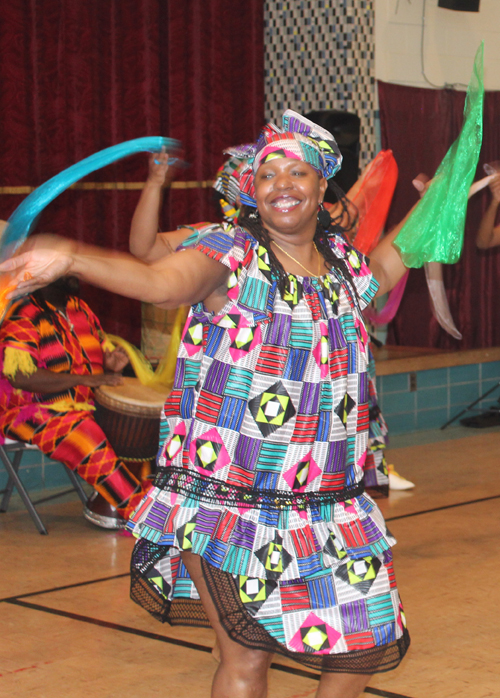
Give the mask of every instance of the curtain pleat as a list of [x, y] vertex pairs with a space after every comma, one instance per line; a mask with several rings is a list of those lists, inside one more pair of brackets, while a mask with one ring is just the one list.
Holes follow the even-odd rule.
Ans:
[[[179, 180], [204, 181], [211, 179], [223, 160], [222, 150], [227, 146], [254, 139], [264, 119], [263, 34], [263, 0], [235, 3], [230, 0], [134, 0], [86, 0], [12, 0], [0, 5], [0, 58], [2, 69], [0, 84], [0, 186], [38, 186], [67, 167], [101, 149], [129, 139], [157, 134], [182, 139], [190, 167], [179, 175]], [[131, 218], [139, 195], [138, 191], [92, 191], [68, 190], [43, 212], [37, 231], [52, 232], [110, 248], [126, 251]], [[140, 342], [140, 303], [85, 286], [84, 295], [109, 332]], [[167, 192], [162, 217], [163, 230], [202, 220], [216, 220], [209, 189], [174, 189]], [[147, 155], [137, 155], [90, 175], [89, 181], [143, 181], [147, 173]], [[7, 218], [23, 198], [19, 195], [0, 195], [0, 218]]]

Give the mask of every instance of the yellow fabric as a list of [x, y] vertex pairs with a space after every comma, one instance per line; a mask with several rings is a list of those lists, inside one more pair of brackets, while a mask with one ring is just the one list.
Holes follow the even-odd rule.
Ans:
[[26, 376], [29, 376], [33, 374], [37, 371], [37, 367], [32, 357], [28, 351], [23, 350], [12, 347], [6, 347], [4, 352], [3, 373], [5, 376], [14, 380], [18, 370]]
[[60, 400], [53, 403], [41, 403], [39, 405], [55, 411], [65, 412], [72, 411], [94, 411], [96, 408], [89, 403], [83, 402], [77, 402], [69, 398], [65, 398]]
[[[27, 376], [34, 374], [38, 370], [34, 361], [29, 352], [11, 347], [6, 347], [4, 353], [4, 361], [3, 372], [5, 376], [14, 380], [18, 371]], [[89, 403], [83, 402], [77, 402], [69, 398], [65, 398], [53, 403], [40, 403], [40, 407], [46, 407], [56, 411], [64, 412], [71, 411], [92, 411], [96, 408]], [[22, 394], [21, 389], [17, 393]]]
[[121, 346], [125, 350], [136, 375], [141, 384], [163, 392], [166, 387], [169, 391], [172, 387], [175, 375], [175, 370], [182, 329], [184, 324], [187, 313], [187, 309], [182, 307], [177, 310], [175, 321], [172, 330], [171, 340], [168, 349], [154, 371], [151, 364], [141, 351], [122, 338], [115, 335], [106, 335], [106, 340], [115, 345]]
[[110, 351], [110, 352], [114, 350], [115, 346], [110, 340], [108, 335], [105, 335], [104, 340], [102, 343], [102, 347], [103, 351]]

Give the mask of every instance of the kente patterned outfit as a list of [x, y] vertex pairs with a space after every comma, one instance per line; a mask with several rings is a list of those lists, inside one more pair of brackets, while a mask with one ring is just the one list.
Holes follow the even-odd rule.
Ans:
[[345, 261], [352, 278], [346, 279], [336, 268], [319, 278], [288, 276], [288, 291], [281, 296], [275, 273], [270, 270], [267, 250], [239, 226], [212, 226], [197, 232], [184, 243], [230, 268], [227, 305], [218, 313], [209, 313], [201, 302], [190, 310], [181, 342], [174, 387], [164, 406], [156, 482], [128, 523], [138, 540], [132, 558], [132, 597], [163, 622], [209, 625], [179, 553], [185, 549], [201, 556], [203, 573], [224, 627], [233, 640], [250, 647], [284, 654], [317, 670], [362, 673], [390, 670], [399, 664], [410, 642], [394, 575], [391, 547], [395, 542], [376, 504], [364, 493], [363, 469], [367, 453], [370, 410], [367, 339], [361, 311], [372, 299], [378, 287], [367, 266], [366, 259], [339, 236], [329, 239], [335, 255]]
[[80, 375], [99, 374], [103, 372], [103, 333], [99, 321], [85, 302], [75, 297], [70, 297], [63, 313], [48, 303], [49, 314], [33, 296], [28, 296], [15, 304], [0, 329], [0, 437], [6, 437], [36, 445], [44, 454], [74, 470], [126, 518], [139, 504], [144, 493], [138, 480], [117, 457], [102, 430], [93, 417], [93, 389], [82, 385], [57, 393], [41, 394], [14, 389], [5, 376], [14, 377], [19, 370], [27, 376], [42, 368], [58, 373], [70, 373]]
[[[369, 359], [368, 373], [369, 377], [369, 447], [364, 465], [365, 486], [374, 497], [387, 497], [389, 490], [389, 480], [385, 454], [388, 438], [388, 428], [378, 404], [376, 385], [375, 360], [369, 343], [368, 347]], [[213, 188], [222, 195], [220, 201], [225, 223], [236, 223], [239, 212], [238, 204], [240, 195], [240, 178], [247, 165], [247, 158], [242, 155], [247, 155], [252, 145], [238, 146], [238, 157], [234, 156], [229, 157], [217, 171]], [[201, 223], [192, 225], [182, 226], [195, 231], [209, 224]]]

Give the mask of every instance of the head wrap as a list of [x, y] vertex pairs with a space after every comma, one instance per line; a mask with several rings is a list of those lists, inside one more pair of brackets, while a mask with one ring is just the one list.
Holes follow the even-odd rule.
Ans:
[[219, 169], [216, 174], [216, 178], [212, 187], [222, 195], [220, 201], [225, 219], [232, 222], [235, 221], [238, 215], [238, 207], [240, 192], [239, 180], [242, 168], [246, 165], [246, 160], [232, 155]]
[[256, 207], [254, 184], [254, 175], [261, 164], [277, 158], [289, 158], [299, 160], [308, 164], [316, 170], [320, 176], [327, 179], [331, 177], [340, 169], [342, 158], [339, 148], [332, 134], [308, 119], [291, 110], [285, 110], [282, 119], [282, 129], [278, 128], [274, 123], [269, 123], [264, 127], [256, 143], [250, 146], [246, 145], [228, 149], [226, 152], [235, 157], [246, 158], [247, 162], [246, 166], [241, 169], [239, 181], [241, 202], [252, 207]]

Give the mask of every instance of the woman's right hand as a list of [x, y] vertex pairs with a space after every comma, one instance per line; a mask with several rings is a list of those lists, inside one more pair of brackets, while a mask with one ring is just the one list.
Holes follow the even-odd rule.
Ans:
[[11, 258], [0, 264], [0, 272], [14, 273], [11, 283], [15, 288], [6, 297], [12, 299], [25, 294], [30, 293], [51, 283], [57, 279], [70, 273], [74, 260], [72, 255], [58, 250], [36, 248]]
[[96, 388], [102, 385], [116, 386], [124, 383], [121, 375], [117, 373], [103, 373], [99, 374], [86, 375], [79, 377], [79, 384], [92, 388]]

